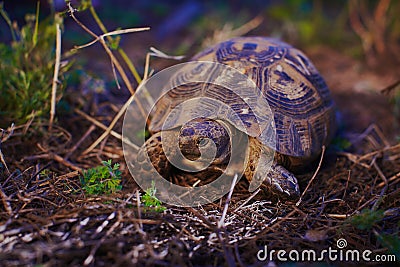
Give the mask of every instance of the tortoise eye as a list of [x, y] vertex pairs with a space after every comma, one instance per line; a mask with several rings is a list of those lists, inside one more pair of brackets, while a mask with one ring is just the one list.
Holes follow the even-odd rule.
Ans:
[[205, 138], [200, 138], [198, 141], [198, 146], [200, 147], [204, 147], [209, 143], [209, 139]]

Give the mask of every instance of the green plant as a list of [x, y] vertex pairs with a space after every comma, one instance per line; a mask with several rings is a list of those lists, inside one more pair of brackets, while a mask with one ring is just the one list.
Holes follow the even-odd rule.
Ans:
[[112, 165], [111, 159], [107, 161], [102, 161], [103, 166], [99, 166], [94, 168], [89, 169], [83, 172], [83, 177], [81, 177], [81, 182], [83, 189], [86, 193], [91, 195], [96, 194], [109, 194], [117, 191], [122, 189], [121, 182], [121, 171], [119, 170], [119, 166], [118, 162]]
[[39, 173], [41, 177], [48, 178], [51, 176], [51, 171], [48, 169], [42, 169], [44, 170], [40, 171], [40, 173]]
[[[0, 3], [0, 14], [9, 26], [13, 40], [10, 44], [0, 43], [0, 100], [0, 127], [5, 126], [12, 122], [19, 123], [24, 123], [33, 117], [42, 117], [47, 114], [50, 109], [51, 103], [51, 91], [54, 72], [56, 37], [56, 25], [62, 25], [62, 18], [55, 14], [39, 22], [39, 5], [38, 3], [36, 15], [27, 14], [25, 17], [26, 23], [23, 27], [19, 28], [16, 23], [12, 22], [3, 7], [3, 3]], [[73, 63], [70, 62], [60, 67], [59, 75], [60, 81]], [[60, 90], [58, 90], [58, 100], [60, 97]]]
[[339, 136], [337, 137], [336, 137], [332, 140], [331, 145], [335, 150], [339, 151], [343, 151], [351, 147], [352, 143], [347, 139], [343, 137]]
[[156, 198], [155, 193], [156, 195], [156, 190], [154, 181], [152, 181], [152, 186], [146, 190], [145, 191], [145, 195], [142, 196], [142, 201], [146, 207], [153, 207], [156, 212], [161, 212], [165, 210], [167, 208], [163, 206], [162, 207], [162, 202]]
[[381, 221], [384, 217], [384, 212], [383, 210], [379, 210], [363, 209], [360, 213], [355, 215], [350, 218], [349, 219], [351, 224], [357, 228], [361, 230], [368, 230], [372, 228], [375, 224]]
[[376, 236], [378, 241], [393, 254], [400, 260], [400, 240], [398, 236], [398, 230], [392, 234], [383, 233], [382, 230], [377, 230], [376, 224], [380, 222], [384, 219], [385, 215], [385, 211], [381, 210], [363, 209], [360, 213], [353, 216], [348, 219], [348, 222], [355, 227], [360, 230], [366, 230], [372, 232]]
[[400, 239], [398, 235], [381, 234], [377, 233], [376, 234], [378, 239], [384, 247], [388, 248], [389, 251], [394, 254], [399, 261], [400, 261]]

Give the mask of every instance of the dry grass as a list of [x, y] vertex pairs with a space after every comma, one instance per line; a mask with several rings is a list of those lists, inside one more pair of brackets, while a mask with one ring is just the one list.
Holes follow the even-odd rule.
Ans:
[[[81, 155], [85, 147], [91, 143], [90, 136], [85, 134], [86, 140], [71, 140], [72, 134], [61, 128], [53, 127], [53, 134], [39, 138], [33, 136], [30, 140], [32, 149], [23, 155], [21, 148], [28, 145], [23, 135], [24, 127], [16, 127], [11, 138], [1, 144], [8, 162], [9, 174], [3, 167], [0, 179], [1, 206], [0, 219], [0, 257], [2, 264], [7, 266], [45, 264], [45, 266], [64, 265], [78, 266], [83, 265], [131, 266], [136, 265], [233, 265], [263, 264], [257, 261], [256, 254], [265, 244], [271, 249], [321, 249], [334, 246], [337, 239], [345, 237], [351, 249], [369, 249], [377, 253], [389, 253], [378, 240], [373, 231], [396, 234], [398, 230], [400, 189], [400, 145], [371, 149], [370, 132], [361, 137], [358, 147], [368, 149], [361, 154], [343, 153], [339, 155], [327, 154], [323, 166], [303, 197], [300, 205], [267, 198], [262, 191], [253, 196], [246, 191], [246, 181], [241, 181], [230, 199], [195, 208], [178, 208], [170, 206], [162, 213], [146, 209], [141, 202], [137, 188], [125, 169], [124, 190], [118, 194], [93, 197], [82, 194], [78, 171], [67, 171], [77, 166], [94, 165], [97, 159], [112, 155], [122, 162], [121, 149], [116, 138], [108, 138], [101, 148], [86, 157]], [[350, 224], [348, 218], [364, 209], [384, 210], [385, 218], [370, 231], [359, 230]], [[312, 174], [305, 174], [300, 178], [302, 189], [306, 186]], [[88, 132], [93, 132], [92, 126], [80, 118]], [[75, 143], [80, 141], [81, 147], [76, 149]], [[43, 169], [52, 169], [44, 174]], [[30, 134], [30, 127], [25, 134]]]

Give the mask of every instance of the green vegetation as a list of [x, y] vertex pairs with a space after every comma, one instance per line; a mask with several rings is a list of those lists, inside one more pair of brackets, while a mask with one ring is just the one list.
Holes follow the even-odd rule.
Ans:
[[[363, 209], [360, 213], [353, 216], [348, 220], [353, 226], [360, 230], [365, 230], [369, 231], [374, 228], [377, 224], [383, 220], [385, 216], [385, 212], [382, 210]], [[373, 229], [372, 231], [382, 245], [387, 248], [389, 252], [395, 255], [400, 261], [400, 239], [398, 233], [392, 234], [388, 234], [379, 232]]]
[[343, 151], [351, 147], [352, 144], [351, 143], [349, 140], [340, 136], [338, 136], [333, 139], [331, 143], [331, 147], [338, 151]]
[[162, 202], [156, 198], [155, 193], [156, 195], [156, 190], [154, 180], [152, 183], [152, 186], [145, 191], [145, 195], [142, 196], [142, 202], [144, 203], [145, 207], [152, 207], [157, 212], [162, 212], [167, 208], [163, 206], [162, 207]]
[[363, 209], [360, 213], [355, 215], [350, 218], [350, 223], [357, 228], [361, 230], [369, 230], [377, 223], [381, 221], [384, 217], [384, 212], [383, 210], [379, 210]]
[[384, 247], [388, 248], [389, 252], [395, 255], [396, 256], [398, 261], [400, 261], [400, 240], [399, 236], [392, 235], [386, 234], [381, 234], [377, 233], [377, 237], [380, 242]]
[[101, 162], [104, 165], [89, 169], [83, 172], [83, 177], [81, 177], [81, 182], [84, 190], [87, 194], [91, 195], [108, 194], [113, 193], [117, 191], [122, 189], [121, 182], [121, 172], [119, 169], [119, 163], [112, 164], [111, 160]]
[[[8, 101], [0, 101], [0, 127], [7, 127], [11, 122], [20, 123], [24, 123], [33, 117], [42, 117], [48, 114], [51, 103], [51, 92], [55, 61], [56, 31], [56, 24], [62, 25], [62, 18], [54, 14], [44, 20], [39, 22], [39, 5], [38, 3], [36, 15], [31, 15], [27, 14], [25, 17], [26, 23], [23, 27], [19, 28], [16, 23], [13, 23], [3, 8], [3, 3], [0, 3], [0, 14], [9, 26], [12, 37], [12, 44], [0, 43], [0, 98]], [[71, 62], [60, 66], [59, 76], [60, 80], [71, 67]], [[58, 100], [60, 97], [60, 90], [58, 90]]]

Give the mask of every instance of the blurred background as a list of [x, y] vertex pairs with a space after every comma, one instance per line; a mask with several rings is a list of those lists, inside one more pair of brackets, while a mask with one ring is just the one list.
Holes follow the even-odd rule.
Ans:
[[[146, 55], [152, 46], [169, 55], [184, 55], [186, 60], [205, 47], [234, 36], [243, 35], [256, 35], [276, 37], [304, 50], [312, 60], [325, 78], [341, 111], [343, 124], [351, 131], [361, 132], [372, 124], [377, 124], [393, 141], [398, 139], [400, 95], [398, 87], [400, 55], [400, 1], [390, 0], [353, 0], [349, 1], [295, 0], [280, 1], [274, 0], [229, 1], [165, 0], [101, 0], [93, 0], [92, 5], [108, 30], [150, 26], [149, 31], [122, 35], [119, 44], [135, 65], [139, 75], [143, 75]], [[113, 77], [108, 56], [98, 43], [80, 51], [78, 61], [84, 66], [87, 73], [112, 83]], [[63, 13], [63, 51], [89, 42], [94, 39], [75, 23], [67, 13]], [[11, 19], [21, 25], [25, 24], [26, 14], [35, 14], [37, 1], [32, 0], [5, 1], [2, 4]], [[90, 1], [71, 1], [72, 6], [80, 11], [74, 15], [96, 34], [102, 33], [87, 6]], [[40, 18], [43, 19], [55, 12], [64, 12], [68, 9], [64, 0], [42, 1], [40, 3]], [[150, 67], [156, 71], [178, 62], [168, 59], [152, 58]], [[0, 39], [4, 42], [11, 42], [11, 34], [4, 19], [0, 19]], [[129, 95], [128, 91], [123, 89], [122, 95]], [[115, 85], [110, 90], [115, 90]]]
[[[400, 35], [400, 2], [391, 0], [350, 0], [327, 1], [317, 0], [288, 0], [284, 1], [272, 0], [229, 1], [163, 0], [105, 0], [79, 1], [73, 0], [72, 6], [81, 10], [77, 15], [89, 28], [96, 32], [96, 24], [91, 17], [88, 10], [84, 10], [87, 2], [92, 2], [99, 16], [109, 30], [143, 26], [148, 26], [152, 28], [144, 40], [139, 36], [132, 36], [138, 40], [167, 49], [172, 53], [185, 54], [197, 49], [212, 37], [223, 32], [228, 35], [232, 30], [234, 35], [242, 34], [265, 35], [281, 38], [290, 43], [299, 46], [307, 46], [321, 44], [326, 44], [357, 58], [373, 57], [391, 53], [399, 53], [398, 47]], [[19, 24], [23, 24], [26, 14], [35, 14], [37, 0], [21, 0], [15, 1], [7, 0], [3, 2], [4, 8], [10, 15], [11, 19], [16, 20]], [[74, 29], [75, 23], [66, 16], [65, 23], [64, 40], [76, 44], [90, 39], [81, 32]], [[52, 11], [62, 12], [67, 10], [66, 0], [40, 0], [40, 17], [46, 17]], [[6, 40], [11, 38], [10, 33], [2, 19], [0, 30], [1, 38]], [[234, 32], [256, 17], [254, 23]], [[369, 62], [377, 59], [367, 58]], [[130, 46], [136, 45], [130, 42]]]

